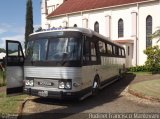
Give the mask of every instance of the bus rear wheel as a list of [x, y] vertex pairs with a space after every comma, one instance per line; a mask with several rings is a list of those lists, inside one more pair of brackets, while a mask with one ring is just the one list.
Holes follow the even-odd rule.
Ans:
[[98, 94], [100, 86], [100, 83], [99, 78], [95, 78], [94, 83], [93, 81], [92, 92], [92, 96], [94, 96]]
[[119, 80], [122, 79], [122, 69], [119, 69], [119, 73], [118, 78]]

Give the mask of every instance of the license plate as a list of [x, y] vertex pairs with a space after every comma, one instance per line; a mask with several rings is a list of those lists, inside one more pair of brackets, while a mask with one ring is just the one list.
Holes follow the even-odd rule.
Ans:
[[42, 97], [47, 97], [48, 95], [48, 91], [40, 91], [39, 90], [38, 95]]

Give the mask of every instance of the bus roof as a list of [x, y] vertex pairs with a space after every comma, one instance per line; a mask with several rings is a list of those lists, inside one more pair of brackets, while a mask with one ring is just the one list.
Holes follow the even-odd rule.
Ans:
[[64, 28], [56, 28], [44, 29], [41, 31], [32, 33], [31, 35], [30, 33], [30, 36], [46, 33], [48, 33], [60, 31], [75, 31], [80, 32], [84, 34], [89, 37], [91, 37], [96, 36], [104, 40], [116, 45], [120, 47], [121, 47], [123, 46], [119, 44], [114, 42], [108, 38], [90, 29], [85, 28], [71, 27], [68, 27]]

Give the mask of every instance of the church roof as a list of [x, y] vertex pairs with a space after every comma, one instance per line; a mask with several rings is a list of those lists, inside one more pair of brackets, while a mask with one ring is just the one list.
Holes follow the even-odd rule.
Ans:
[[66, 14], [71, 13], [79, 12], [87, 10], [91, 10], [99, 8], [104, 8], [117, 6], [122, 5], [134, 3], [144, 2], [146, 1], [150, 1], [148, 0], [64, 0], [66, 1], [57, 8], [57, 9], [47, 16], [47, 18], [49, 18], [62, 15]]

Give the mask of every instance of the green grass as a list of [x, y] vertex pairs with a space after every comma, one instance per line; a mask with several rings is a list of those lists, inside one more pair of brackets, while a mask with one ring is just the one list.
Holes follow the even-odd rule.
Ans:
[[129, 87], [130, 89], [143, 95], [143, 96], [152, 97], [160, 100], [160, 79], [156, 80], [153, 80], [145, 81], [134, 84]]
[[129, 72], [127, 73], [132, 73], [136, 75], [152, 75], [152, 72]]
[[20, 104], [24, 101], [25, 98], [27, 98], [27, 95], [22, 95], [10, 97], [7, 97], [5, 93], [3, 92], [4, 93], [0, 93], [0, 114], [5, 114], [14, 113], [18, 113], [19, 111]]
[[[6, 93], [4, 92], [0, 92], [0, 115], [3, 114], [15, 114], [13, 113], [17, 114], [19, 112], [19, 108], [22, 103], [28, 96], [26, 95], [12, 96], [13, 97], [6, 96]], [[0, 87], [3, 86], [4, 86], [3, 79], [3, 75], [1, 70], [0, 73]]]

